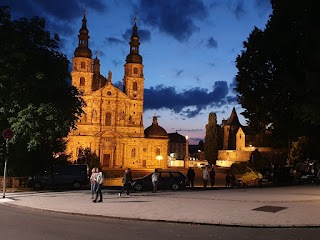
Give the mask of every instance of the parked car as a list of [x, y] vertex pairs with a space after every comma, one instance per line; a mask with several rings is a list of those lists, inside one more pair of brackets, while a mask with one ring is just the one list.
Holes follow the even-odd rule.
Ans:
[[[181, 172], [177, 171], [159, 171], [159, 174], [158, 189], [162, 190], [163, 189], [171, 189], [175, 191], [185, 187], [187, 183], [187, 178]], [[132, 184], [133, 189], [137, 191], [147, 190], [151, 190], [153, 185], [152, 184], [152, 179], [151, 177], [153, 173], [150, 173], [144, 177], [140, 178], [133, 179]]]
[[260, 185], [262, 182], [263, 176], [260, 172], [251, 170], [251, 171], [248, 172], [242, 175], [243, 176], [237, 179], [237, 184], [240, 186], [251, 186]]
[[89, 181], [88, 176], [88, 170], [87, 165], [83, 164], [70, 164], [72, 165], [58, 166], [54, 166], [41, 172], [37, 175], [30, 178], [31, 186], [35, 189], [47, 188], [56, 187], [72, 187], [75, 189], [79, 189], [82, 185], [86, 185]]

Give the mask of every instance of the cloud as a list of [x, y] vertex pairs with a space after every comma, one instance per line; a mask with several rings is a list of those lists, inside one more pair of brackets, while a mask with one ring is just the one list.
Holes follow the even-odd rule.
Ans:
[[142, 21], [153, 28], [156, 28], [165, 33], [171, 36], [180, 42], [183, 42], [189, 39], [189, 38], [194, 32], [199, 30], [199, 28], [196, 24], [196, 21], [200, 20], [204, 20], [208, 15], [207, 9], [201, 0], [173, 0], [169, 1], [149, 0], [140, 0], [136, 6], [137, 10], [140, 14]]
[[185, 71], [181, 69], [182, 70], [177, 70], [176, 73], [176, 77], [180, 77], [180, 75]]
[[228, 85], [226, 81], [216, 81], [212, 87], [212, 90], [201, 88], [194, 88], [178, 93], [174, 87], [159, 85], [155, 87], [150, 87], [149, 89], [145, 89], [145, 101], [144, 106], [145, 110], [160, 109], [169, 109], [173, 111], [178, 114], [181, 114], [185, 116], [190, 118], [200, 114], [200, 111], [205, 109], [208, 107], [219, 107], [223, 105], [235, 101], [230, 97], [227, 98], [227, 94], [229, 93]]
[[[138, 27], [138, 33], [140, 40], [141, 43], [146, 42], [150, 42], [151, 38], [151, 32], [149, 30], [145, 29], [139, 29]], [[123, 39], [127, 42], [129, 38], [130, 39], [132, 35], [132, 30], [133, 32], [132, 28], [130, 28], [125, 31], [126, 32], [122, 35]]]
[[[20, 1], [6, 0], [2, 0], [1, 5], [7, 5], [11, 7], [12, 14], [15, 19], [23, 17], [32, 18], [30, 17], [38, 16], [46, 19], [47, 26], [50, 32], [54, 33], [59, 32], [59, 35], [64, 35], [69, 36], [74, 30], [74, 26], [72, 25], [72, 21], [81, 17], [83, 13], [84, 9], [84, 3], [88, 1], [68, 0], [56, 0], [52, 1], [36, 0], [26, 0]], [[90, 4], [86, 5], [86, 9], [90, 9], [95, 11], [96, 12], [102, 12], [106, 11], [106, 7], [101, 0], [90, 0]], [[87, 10], [88, 15], [93, 11]]]
[[109, 37], [107, 38], [106, 39], [107, 43], [114, 44], [122, 44], [125, 42], [117, 38], [113, 37]]
[[207, 45], [205, 45], [209, 48], [217, 48], [218, 44], [216, 40], [212, 37], [210, 37], [207, 41]]
[[244, 1], [242, 0], [238, 0], [234, 2], [236, 3], [234, 5], [233, 3], [230, 7], [231, 10], [238, 20], [240, 20], [243, 16], [244, 18], [244, 16], [246, 12], [244, 8]]

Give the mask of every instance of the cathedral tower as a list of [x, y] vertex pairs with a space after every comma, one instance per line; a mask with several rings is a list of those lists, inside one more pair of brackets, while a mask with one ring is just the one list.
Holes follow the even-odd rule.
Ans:
[[134, 19], [134, 23], [133, 30], [130, 43], [130, 52], [126, 58], [126, 63], [124, 66], [124, 77], [123, 81], [124, 89], [125, 94], [132, 100], [133, 106], [131, 106], [134, 110], [133, 119], [132, 119], [135, 123], [139, 122], [141, 126], [143, 125], [142, 118], [143, 111], [144, 93], [144, 78], [143, 69], [144, 67], [142, 63], [142, 57], [139, 53], [139, 45], [140, 45], [138, 33], [138, 29], [136, 23], [136, 19]]
[[89, 47], [89, 38], [90, 38], [88, 34], [89, 32], [87, 28], [86, 12], [84, 10], [84, 15], [82, 21], [82, 26], [79, 31], [78, 40], [79, 38], [78, 46], [74, 52], [74, 56], [72, 60], [73, 66], [71, 74], [72, 80], [72, 85], [78, 88], [78, 90], [86, 94], [90, 93], [92, 90], [93, 73], [92, 68], [93, 63], [92, 58], [92, 53]]

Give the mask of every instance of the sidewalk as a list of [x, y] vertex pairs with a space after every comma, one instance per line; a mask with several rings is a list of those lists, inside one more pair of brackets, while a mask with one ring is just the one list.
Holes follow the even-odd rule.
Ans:
[[103, 190], [104, 200], [102, 203], [94, 203], [90, 200], [91, 195], [89, 190], [57, 192], [50, 191], [34, 192], [7, 193], [5, 199], [0, 199], [0, 203], [51, 211], [85, 215], [92, 215], [117, 218], [175, 222], [202, 224], [260, 227], [320, 227], [320, 186], [292, 186], [288, 187], [262, 188], [233, 189], [197, 190], [187, 190], [175, 192], [171, 191], [161, 191], [157, 193], [146, 192], [136, 193], [132, 193], [131, 197], [119, 197], [116, 190]]

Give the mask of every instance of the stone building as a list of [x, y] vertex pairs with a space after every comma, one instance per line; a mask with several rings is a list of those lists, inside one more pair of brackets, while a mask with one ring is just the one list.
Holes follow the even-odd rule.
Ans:
[[185, 160], [186, 154], [186, 145], [187, 141], [186, 137], [176, 132], [174, 133], [170, 133], [168, 134], [169, 140], [168, 151], [168, 155], [178, 160]]
[[[219, 166], [224, 166], [228, 167], [232, 165], [232, 163], [239, 162], [244, 162], [249, 161], [251, 156], [254, 151], [259, 151], [265, 155], [269, 155], [269, 159], [272, 154], [279, 154], [276, 150], [264, 145], [266, 141], [261, 140], [261, 136], [252, 131], [248, 126], [242, 126], [239, 121], [235, 108], [233, 108], [230, 117], [226, 120], [222, 120], [223, 130], [223, 150], [218, 150], [218, 159], [215, 163]], [[262, 136], [267, 137], [271, 134], [266, 132], [267, 133]]]
[[[151, 126], [144, 130], [143, 119], [144, 89], [144, 66], [142, 63], [142, 57], [139, 53], [140, 42], [139, 41], [138, 30], [135, 19], [129, 49], [124, 66], [123, 88], [122, 90], [113, 85], [112, 80], [112, 73], [109, 71], [107, 79], [100, 74], [100, 61], [97, 54], [93, 60], [92, 53], [89, 47], [89, 32], [87, 26], [86, 14], [85, 11], [82, 21], [82, 26], [79, 31], [78, 40], [78, 46], [74, 52], [72, 71], [71, 73], [72, 85], [78, 88], [83, 94], [83, 98], [86, 104], [81, 120], [77, 124], [77, 129], [70, 132], [68, 136], [67, 153], [70, 154], [73, 160], [78, 159], [78, 152], [80, 147], [84, 148], [88, 147], [99, 156], [103, 169], [134, 168], [155, 168], [159, 167], [163, 168], [167, 167], [168, 137], [167, 133], [158, 123], [155, 115]], [[159, 161], [159, 156], [165, 161]]]

